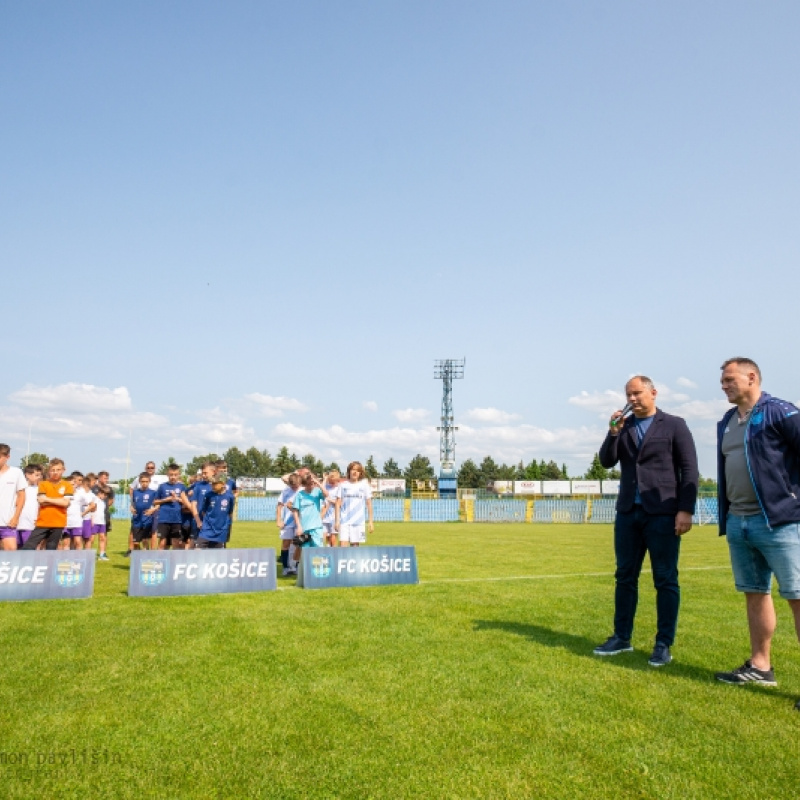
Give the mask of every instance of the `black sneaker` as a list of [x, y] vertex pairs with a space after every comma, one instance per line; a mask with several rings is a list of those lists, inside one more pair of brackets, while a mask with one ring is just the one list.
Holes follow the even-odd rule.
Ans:
[[124, 557], [130, 557], [131, 553], [131, 550], [127, 550], [124, 555]]
[[751, 660], [748, 659], [743, 665], [729, 672], [719, 672], [715, 673], [715, 678], [720, 681], [729, 684], [739, 685], [749, 683], [765, 686], [777, 686], [773, 669], [765, 670], [761, 670], [753, 666]]
[[654, 667], [660, 667], [669, 664], [672, 660], [672, 658], [669, 647], [665, 644], [658, 642], [656, 642], [651, 656], [648, 661], [648, 664]]
[[625, 640], [614, 634], [607, 639], [604, 643], [594, 648], [593, 653], [599, 656], [613, 656], [625, 652], [633, 651], [633, 648], [629, 640]]

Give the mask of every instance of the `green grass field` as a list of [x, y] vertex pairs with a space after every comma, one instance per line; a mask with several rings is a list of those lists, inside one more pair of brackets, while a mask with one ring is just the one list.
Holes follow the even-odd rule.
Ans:
[[[725, 546], [713, 528], [696, 528], [683, 540], [682, 569], [683, 604], [673, 665], [657, 670], [646, 665], [655, 628], [654, 597], [649, 574], [643, 574], [635, 652], [608, 659], [593, 657], [590, 650], [611, 632], [613, 585], [612, 528], [586, 525], [379, 524], [371, 543], [416, 545], [421, 585], [306, 592], [279, 578], [279, 592], [182, 598], [127, 598], [128, 560], [122, 557], [124, 528], [119, 522], [111, 539], [111, 563], [98, 563], [94, 599], [0, 605], [0, 796], [10, 798], [528, 798], [795, 798], [800, 796], [800, 715], [792, 708], [800, 692], [800, 652], [785, 602], [778, 604], [779, 627], [773, 647], [778, 689], [738, 688], [714, 682], [713, 671], [738, 666], [748, 654], [743, 600], [733, 589]], [[233, 531], [236, 546], [276, 546], [275, 526], [239, 522]]]

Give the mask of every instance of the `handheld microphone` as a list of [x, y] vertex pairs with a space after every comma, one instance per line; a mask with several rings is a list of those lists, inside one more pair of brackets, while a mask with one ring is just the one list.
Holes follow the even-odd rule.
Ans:
[[624, 418], [627, 414], [631, 412], [633, 408], [632, 404], [629, 401], [623, 408], [620, 416], [610, 422], [611, 427], [616, 427]]

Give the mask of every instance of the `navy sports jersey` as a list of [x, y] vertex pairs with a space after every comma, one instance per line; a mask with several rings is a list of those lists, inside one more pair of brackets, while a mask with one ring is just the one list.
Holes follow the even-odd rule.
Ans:
[[205, 496], [212, 491], [212, 486], [210, 482], [204, 481], [197, 481], [194, 485], [193, 492], [189, 498], [194, 502], [199, 513], [202, 507]]
[[[159, 524], [181, 524], [183, 505], [178, 501], [161, 504], [158, 509], [158, 520]], [[178, 498], [187, 491], [186, 486], [179, 482], [174, 484], [167, 483], [159, 486], [156, 495], [156, 499], [161, 500], [174, 496]]]
[[202, 520], [202, 526], [199, 534], [200, 538], [215, 542], [226, 542], [234, 505], [234, 496], [227, 490], [221, 494], [212, 491], [205, 495], [202, 506], [197, 510]]
[[149, 488], [147, 490], [137, 489], [133, 490], [131, 523], [132, 527], [141, 528], [151, 527], [153, 523], [153, 516], [145, 516], [143, 512], [151, 508], [156, 497], [156, 490]]

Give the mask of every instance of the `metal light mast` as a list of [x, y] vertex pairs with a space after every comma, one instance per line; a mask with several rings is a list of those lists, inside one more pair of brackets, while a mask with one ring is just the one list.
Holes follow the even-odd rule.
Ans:
[[455, 465], [455, 433], [458, 429], [454, 424], [452, 397], [452, 380], [464, 378], [465, 359], [444, 359], [435, 361], [434, 372], [434, 378], [443, 380], [443, 389], [441, 419], [441, 426], [437, 427], [440, 432], [440, 461], [439, 490], [440, 496], [445, 496], [455, 497], [457, 487]]

